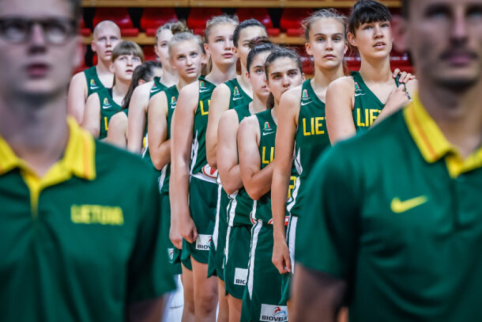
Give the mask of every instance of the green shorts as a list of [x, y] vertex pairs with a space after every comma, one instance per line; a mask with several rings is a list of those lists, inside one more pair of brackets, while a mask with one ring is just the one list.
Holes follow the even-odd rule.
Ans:
[[208, 277], [216, 276], [224, 281], [224, 252], [226, 243], [227, 227], [227, 208], [230, 200], [228, 194], [224, 190], [221, 185], [218, 185], [218, 203], [216, 211], [216, 219], [215, 226], [211, 243], [208, 266]]
[[189, 205], [191, 216], [197, 229], [198, 236], [195, 242], [189, 243], [185, 240], [183, 240], [183, 249], [181, 257], [182, 262], [191, 256], [200, 263], [208, 264], [209, 252], [214, 226], [217, 202], [217, 184], [202, 180], [192, 176], [191, 178], [189, 192]]
[[[161, 212], [163, 220], [163, 227], [167, 227], [170, 228], [171, 212], [169, 197], [169, 193], [161, 192]], [[176, 275], [181, 274], [182, 272], [180, 261], [177, 261], [177, 256], [174, 245], [172, 243], [169, 238], [169, 229], [166, 233], [168, 238], [167, 246], [168, 246], [167, 250], [171, 264], [173, 264], [173, 274]]]
[[273, 229], [271, 225], [258, 220], [253, 227], [251, 241], [247, 283], [243, 296], [241, 319], [242, 322], [264, 321], [288, 321], [288, 310], [286, 305], [280, 305], [281, 295], [281, 285], [282, 277], [272, 262], [273, 238]]
[[295, 251], [295, 245], [298, 217], [293, 215], [289, 217], [289, 221], [286, 233], [287, 245], [288, 245], [291, 263], [291, 273], [283, 274], [282, 283], [282, 297], [280, 303], [286, 303], [290, 300], [291, 290], [291, 282], [292, 274], [294, 274], [295, 263], [294, 259]]
[[251, 226], [241, 225], [243, 226], [236, 226], [228, 227], [228, 233], [225, 252], [225, 265], [224, 269], [225, 281], [225, 295], [229, 294], [237, 299], [242, 299], [246, 284], [248, 269], [249, 254], [251, 237]]
[[[189, 256], [186, 258], [181, 260], [182, 250], [178, 249], [174, 247], [173, 250], [173, 256], [172, 262], [180, 265], [181, 264], [186, 268], [191, 271], [192, 270], [192, 266], [190, 257]], [[182, 272], [182, 267], [181, 269], [181, 274]]]

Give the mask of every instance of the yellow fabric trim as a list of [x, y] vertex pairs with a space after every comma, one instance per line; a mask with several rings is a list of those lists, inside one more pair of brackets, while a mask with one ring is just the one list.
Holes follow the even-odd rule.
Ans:
[[41, 178], [29, 167], [27, 163], [16, 156], [4, 139], [0, 137], [0, 176], [15, 168], [20, 168], [22, 176], [30, 191], [32, 212], [36, 215], [38, 208], [38, 201], [41, 191], [47, 187], [55, 185], [68, 180], [74, 175], [87, 180], [94, 180], [96, 176], [95, 165], [95, 144], [93, 138], [86, 131], [82, 130], [72, 118], [68, 118], [69, 132], [69, 140], [63, 158], [52, 166], [46, 174]]
[[482, 148], [471, 154], [464, 160], [458, 151], [457, 148], [450, 144], [436, 123], [428, 113], [421, 103], [418, 95], [415, 95], [411, 104], [403, 111], [406, 123], [411, 134], [422, 155], [427, 162], [433, 163], [445, 157], [446, 164], [451, 177], [455, 178], [462, 174], [473, 170], [482, 166]]

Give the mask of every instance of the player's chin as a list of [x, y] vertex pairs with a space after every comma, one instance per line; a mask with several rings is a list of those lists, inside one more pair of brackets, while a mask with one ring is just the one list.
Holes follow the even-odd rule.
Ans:
[[463, 91], [471, 88], [479, 83], [481, 79], [481, 77], [476, 71], [472, 70], [471, 71], [467, 70], [461, 71], [463, 70], [458, 70], [453, 72], [447, 71], [442, 75], [436, 76], [436, 83], [450, 91]]

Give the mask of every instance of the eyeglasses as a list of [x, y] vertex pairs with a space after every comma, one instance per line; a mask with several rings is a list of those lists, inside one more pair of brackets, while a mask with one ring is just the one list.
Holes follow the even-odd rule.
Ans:
[[6, 18], [0, 18], [0, 38], [8, 42], [16, 44], [25, 43], [31, 39], [34, 25], [40, 25], [43, 31], [44, 38], [48, 44], [55, 45], [63, 45], [69, 38], [77, 33], [77, 24], [76, 20], [67, 18], [55, 18], [35, 19], [31, 19], [20, 17], [8, 17]]

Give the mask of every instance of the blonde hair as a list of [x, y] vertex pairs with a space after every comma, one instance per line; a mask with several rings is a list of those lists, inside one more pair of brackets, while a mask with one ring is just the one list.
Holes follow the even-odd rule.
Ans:
[[155, 39], [157, 44], [160, 35], [163, 30], [170, 30], [173, 34], [178, 33], [185, 32], [189, 32], [189, 29], [184, 21], [176, 21], [178, 22], [173, 22], [167, 23], [163, 25], [157, 29]]
[[171, 57], [172, 50], [175, 45], [181, 42], [193, 40], [198, 44], [201, 50], [202, 53], [203, 51], [203, 46], [201, 38], [199, 36], [195, 35], [190, 32], [183, 32], [179, 33], [175, 33], [173, 37], [169, 42], [168, 44], [169, 54]]
[[304, 31], [306, 41], [309, 41], [309, 32], [310, 34], [312, 24], [319, 19], [324, 18], [331, 18], [336, 20], [341, 23], [344, 29], [344, 34], [346, 39], [347, 27], [347, 18], [345, 15], [341, 14], [336, 10], [332, 8], [328, 9], [322, 9], [317, 11], [302, 21], [302, 27]]
[[208, 41], [211, 31], [212, 28], [218, 25], [227, 24], [231, 24], [235, 26], [237, 26], [239, 23], [238, 17], [236, 16], [220, 15], [222, 16], [216, 16], [211, 19], [207, 21], [205, 31], [205, 43], [208, 43]]

